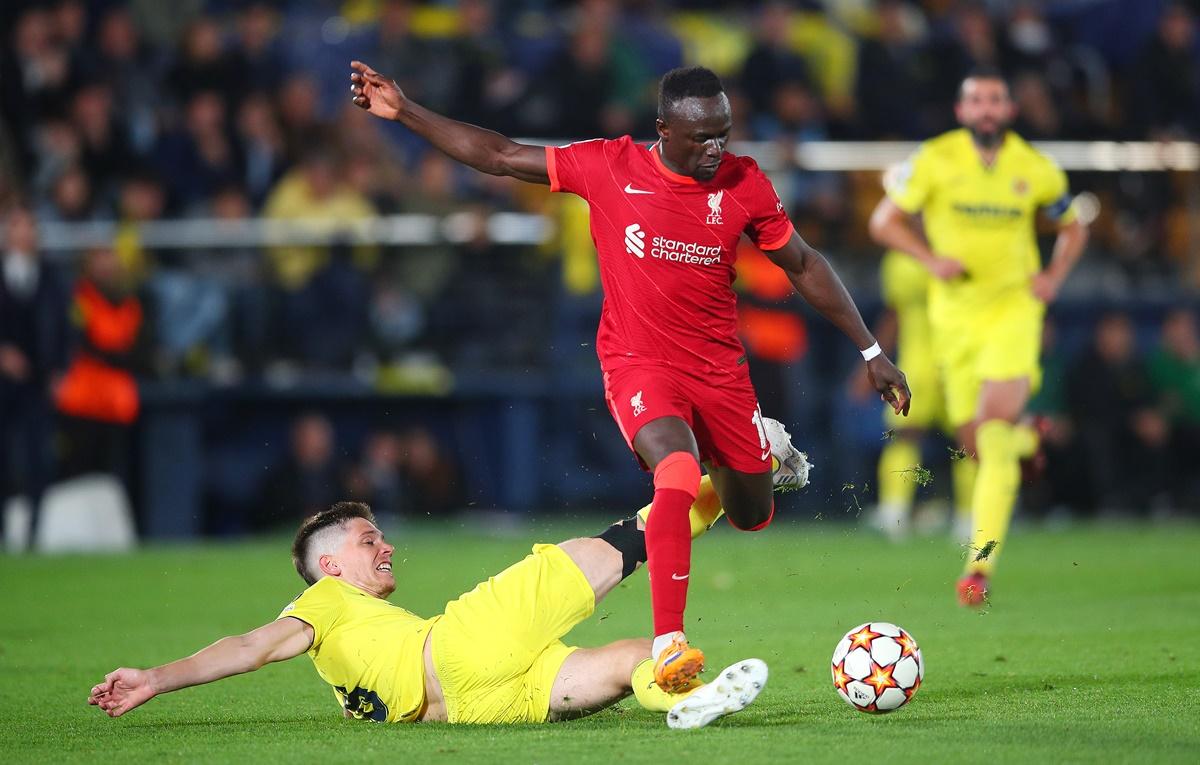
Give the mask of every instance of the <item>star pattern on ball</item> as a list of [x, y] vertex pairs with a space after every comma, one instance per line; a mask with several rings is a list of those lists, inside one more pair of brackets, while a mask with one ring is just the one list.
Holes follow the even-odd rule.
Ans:
[[845, 691], [850, 678], [843, 670], [844, 661], [833, 666], [833, 683], [838, 690]]
[[921, 680], [917, 679], [911, 687], [907, 689], [902, 689], [907, 697], [905, 698], [911, 699], [913, 695], [917, 692], [921, 684]]
[[894, 639], [901, 647], [901, 657], [913, 656], [918, 648], [915, 640], [906, 632], [902, 631], [901, 636]]
[[882, 666], [872, 663], [872, 674], [863, 681], [871, 685], [875, 688], [877, 696], [883, 692], [886, 688], [893, 687], [899, 687], [897, 682], [893, 678], [894, 665]]
[[869, 624], [862, 627], [859, 631], [853, 633], [848, 636], [851, 641], [850, 650], [860, 647], [870, 649], [871, 641], [883, 634], [872, 631]]

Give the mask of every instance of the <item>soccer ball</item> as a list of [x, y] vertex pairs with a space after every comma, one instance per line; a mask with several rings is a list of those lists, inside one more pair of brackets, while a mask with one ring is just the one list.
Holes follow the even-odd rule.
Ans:
[[919, 688], [924, 676], [923, 658], [916, 641], [908, 632], [893, 624], [885, 622], [867, 622], [852, 629], [838, 642], [832, 657], [832, 672], [833, 684], [838, 693], [850, 706], [859, 711], [874, 713], [884, 713], [896, 710], [907, 703]]

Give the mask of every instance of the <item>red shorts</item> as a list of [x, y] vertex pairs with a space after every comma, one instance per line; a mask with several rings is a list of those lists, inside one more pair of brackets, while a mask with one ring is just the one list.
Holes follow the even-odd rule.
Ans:
[[[630, 365], [617, 367], [604, 373], [606, 402], [627, 444], [633, 450], [633, 441], [641, 427], [658, 418], [671, 416], [683, 419], [691, 428], [697, 441], [701, 462], [746, 473], [761, 473], [771, 470], [770, 445], [763, 428], [760, 409], [748, 372], [732, 383], [714, 385], [657, 365]], [[638, 456], [643, 468], [648, 468]]]

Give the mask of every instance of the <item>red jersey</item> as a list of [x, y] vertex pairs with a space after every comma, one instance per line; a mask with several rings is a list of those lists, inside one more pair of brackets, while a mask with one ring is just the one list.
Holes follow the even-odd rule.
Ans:
[[597, 337], [597, 354], [605, 371], [624, 364], [658, 363], [711, 380], [714, 374], [736, 374], [745, 352], [737, 336], [736, 296], [732, 288], [738, 239], [744, 233], [763, 250], [776, 250], [788, 242], [794, 230], [773, 187], [752, 158], [726, 153], [714, 178], [703, 182], [670, 171], [662, 162], [657, 146], [643, 147], [627, 136], [614, 140], [598, 139], [545, 149], [551, 190], [573, 192], [590, 203], [590, 222], [605, 297]]

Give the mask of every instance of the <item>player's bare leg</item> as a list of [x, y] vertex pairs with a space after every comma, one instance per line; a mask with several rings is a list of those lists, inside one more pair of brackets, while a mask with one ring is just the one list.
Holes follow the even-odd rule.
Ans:
[[769, 525], [774, 513], [774, 492], [797, 490], [807, 485], [811, 466], [806, 454], [796, 449], [786, 428], [778, 420], [762, 417], [763, 432], [769, 441], [773, 467], [769, 471], [750, 473], [708, 465], [708, 472], [730, 522], [739, 530], [758, 531]]
[[958, 596], [961, 604], [977, 606], [984, 603], [988, 593], [988, 580], [1007, 533], [1020, 482], [1019, 452], [1016, 442], [1014, 426], [1023, 411], [1031, 390], [1028, 377], [1006, 380], [984, 381], [981, 388], [975, 421], [959, 431], [960, 438], [965, 448], [977, 455], [979, 467], [972, 507], [972, 540], [963, 577], [958, 584]]
[[703, 669], [703, 653], [690, 646], [682, 628], [690, 573], [691, 537], [689, 511], [698, 494], [701, 480], [698, 445], [691, 429], [682, 418], [667, 416], [655, 419], [640, 428], [633, 441], [634, 449], [653, 472], [655, 489], [651, 512], [647, 518], [645, 532], [655, 637], [650, 654], [656, 659], [655, 679], [664, 691], [676, 691], [686, 688]]
[[[771, 445], [773, 469], [772, 480], [774, 492], [797, 490], [808, 484], [811, 465], [806, 454], [795, 448], [788, 433], [782, 424], [765, 416], [762, 421]], [[713, 466], [705, 465], [711, 474], [702, 477], [698, 494], [690, 510], [691, 535], [693, 540], [709, 530], [724, 513], [721, 498], [713, 484]], [[637, 514], [643, 523], [648, 519], [652, 505], [646, 505]]]
[[766, 527], [772, 518], [774, 507], [774, 492], [773, 472], [769, 470], [761, 473], [746, 473], [723, 467], [709, 466], [709, 473], [726, 515], [732, 524], [741, 531], [756, 531]]
[[[762, 422], [769, 438], [773, 464], [772, 481], [776, 493], [808, 487], [810, 469], [808, 455], [793, 446], [791, 436], [780, 422], [764, 416]], [[713, 465], [705, 465], [710, 474], [700, 479], [700, 490], [691, 506], [691, 536], [692, 540], [708, 531], [725, 512], [725, 508], [721, 506], [721, 498], [713, 485]], [[652, 505], [648, 505], [636, 513], [643, 523], [648, 519]]]
[[664, 458], [673, 453], [681, 451], [689, 453], [699, 462], [699, 448], [694, 434], [686, 422], [681, 418], [668, 416], [655, 419], [645, 425], [637, 431], [633, 447], [652, 472]]
[[634, 670], [650, 656], [651, 641], [648, 637], [618, 641], [598, 648], [581, 648], [570, 654], [562, 665], [552, 687], [549, 719], [553, 721], [573, 719], [599, 711], [628, 696], [633, 691], [632, 680]]
[[1023, 413], [1031, 392], [1029, 378], [1022, 377], [1010, 380], [985, 380], [981, 385], [975, 419], [971, 422], [959, 428], [956, 434], [961, 445], [970, 454], [978, 454], [976, 439], [979, 426], [988, 420], [999, 419], [1015, 425]]
[[608, 542], [597, 537], [571, 539], [556, 545], [565, 551], [583, 573], [594, 592], [597, 602], [607, 595], [623, 578], [623, 557], [621, 552]]

